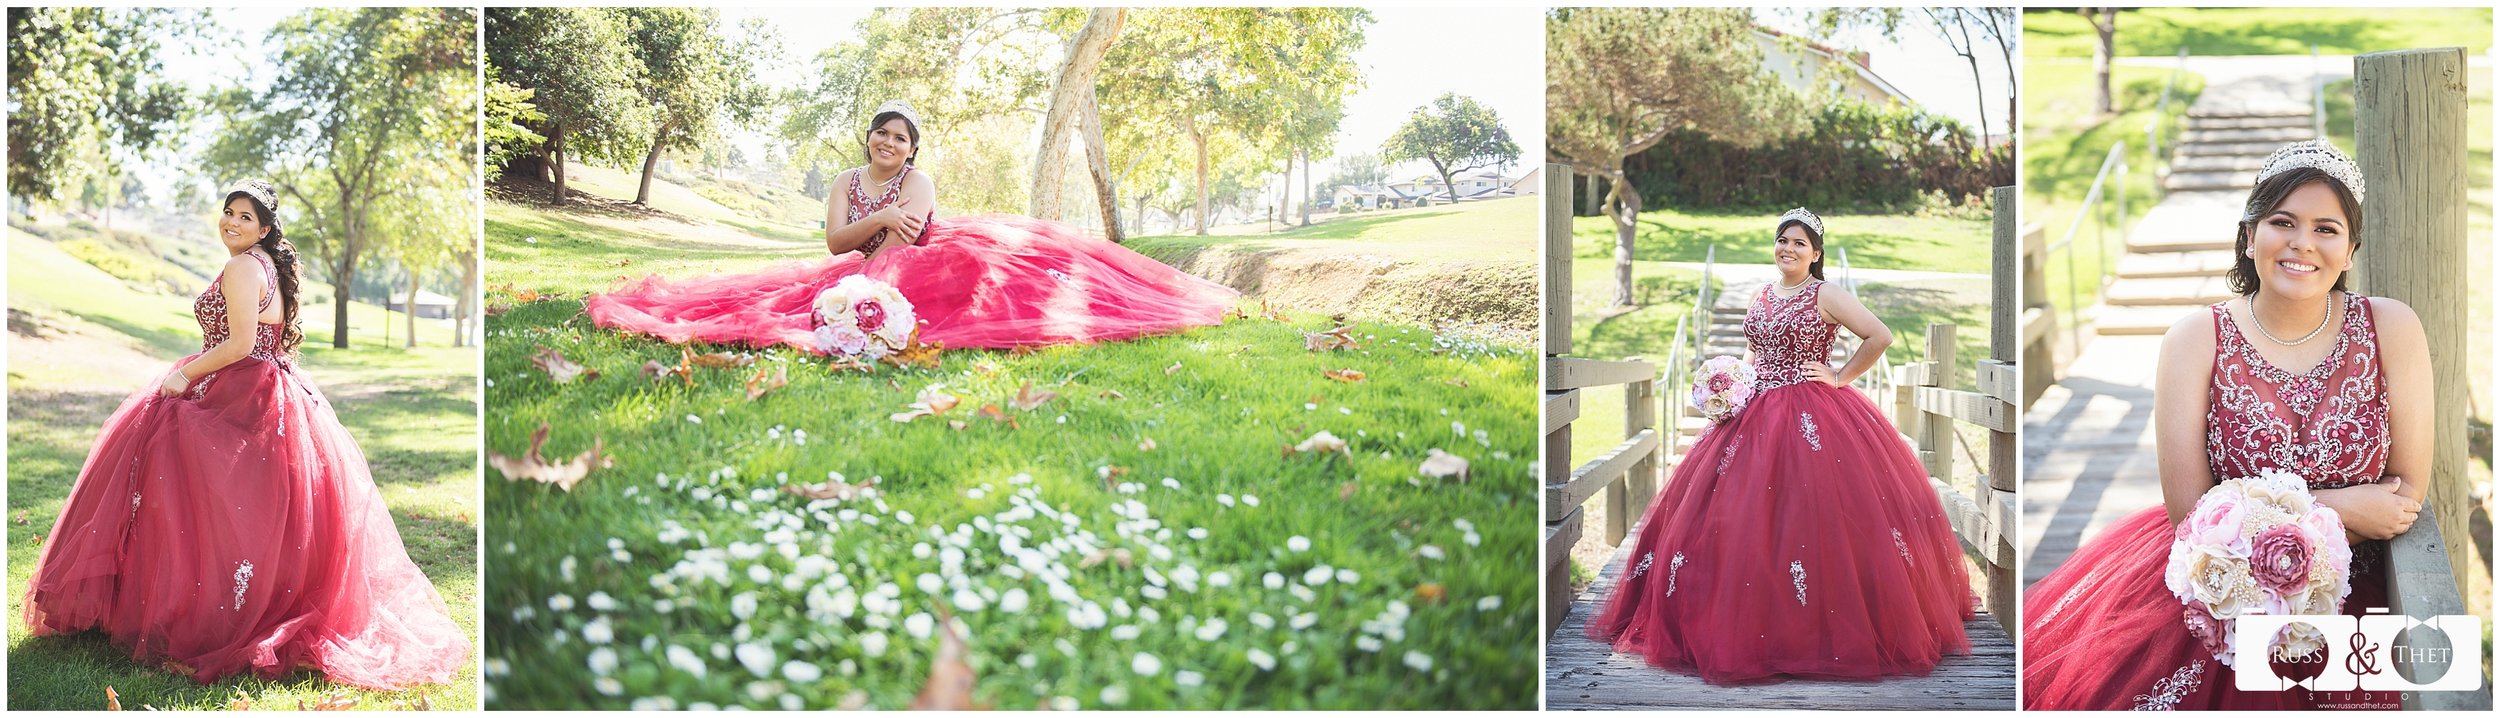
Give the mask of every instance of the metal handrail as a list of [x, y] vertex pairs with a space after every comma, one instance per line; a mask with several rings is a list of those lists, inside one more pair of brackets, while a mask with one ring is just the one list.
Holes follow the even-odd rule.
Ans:
[[2325, 117], [2323, 93], [2324, 80], [2320, 64], [2320, 50], [2318, 45], [2312, 44], [2312, 58], [2313, 134], [2313, 139], [2324, 139], [2326, 135], [2324, 125]]
[[[2086, 218], [2098, 218], [2098, 205], [2114, 169], [2122, 183], [2126, 172], [2125, 146], [2123, 142], [2113, 142], [2090, 187], [2082, 206], [2076, 214], [2063, 238], [2049, 245], [2044, 251], [2053, 254], [2063, 249], [2070, 249]], [[2073, 346], [2081, 347], [2079, 281], [2076, 270], [2075, 252], [2069, 250], [2066, 255], [2068, 280], [2067, 325]], [[2095, 222], [2095, 237], [2100, 260], [2096, 278], [2096, 294], [2107, 288], [2110, 269], [2106, 248], [2105, 230], [2111, 222]], [[2124, 210], [2124, 189], [2121, 183], [2116, 194], [2120, 215], [2113, 224], [2122, 227], [2126, 225]]]
[[[1878, 353], [1876, 365], [1851, 383], [1868, 393], [1882, 406], [1891, 406], [1881, 398], [1892, 396], [1894, 365], [1890, 360], [1888, 352]], [[1840, 267], [1843, 287], [1853, 296], [1859, 296], [1860, 287], [1855, 279], [1845, 246], [1834, 247]], [[1863, 347], [1862, 337], [1858, 346]]]
[[2168, 107], [2175, 92], [2176, 82], [2184, 67], [2184, 63], [2188, 56], [2188, 49], [2182, 45], [2177, 54], [2177, 61], [2166, 81], [2165, 88], [2157, 105], [2156, 114], [2147, 119], [2145, 130], [2146, 142], [2144, 146], [2148, 151], [2148, 161], [2158, 161], [2166, 144], [2163, 139], [2168, 118]]

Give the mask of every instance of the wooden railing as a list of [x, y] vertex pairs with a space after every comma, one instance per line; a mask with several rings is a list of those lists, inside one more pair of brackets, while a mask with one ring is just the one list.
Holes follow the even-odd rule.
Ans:
[[2060, 378], [2065, 364], [2080, 347], [2059, 344], [2058, 317], [2045, 286], [2044, 271], [2047, 260], [2045, 228], [2037, 222], [2023, 226], [2019, 232], [2023, 298], [2020, 319], [2021, 364], [2028, 369], [2023, 374], [2024, 387], [2020, 404], [2026, 411], [2045, 390]]
[[[1543, 408], [1544, 558], [1546, 631], [1550, 633], [1568, 614], [1573, 591], [1569, 570], [1571, 550], [1585, 531], [1584, 503], [1600, 492], [1605, 494], [1607, 513], [1604, 537], [1608, 543], [1619, 543], [1654, 493], [1664, 434], [1657, 426], [1656, 366], [1646, 361], [1605, 361], [1566, 356], [1571, 352], [1571, 175], [1567, 165], [1550, 164], [1545, 167], [1545, 232], [1544, 393]], [[1575, 467], [1571, 451], [1573, 421], [1579, 417], [1581, 390], [1618, 385], [1625, 389], [1625, 440], [1611, 451]]]

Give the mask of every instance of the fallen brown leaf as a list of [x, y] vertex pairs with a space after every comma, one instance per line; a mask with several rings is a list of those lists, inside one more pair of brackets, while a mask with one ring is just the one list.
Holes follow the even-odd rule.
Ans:
[[1115, 390], [1105, 389], [1098, 394], [1098, 398], [1104, 398], [1116, 400], [1123, 400], [1127, 397], [1122, 393]]
[[1465, 388], [1469, 387], [1469, 383], [1462, 378], [1452, 377], [1453, 378], [1445, 379], [1443, 383], [1460, 388]]
[[939, 356], [943, 350], [943, 343], [922, 343], [919, 338], [919, 328], [915, 327], [912, 333], [901, 347], [896, 347], [881, 359], [886, 363], [901, 368], [919, 367], [933, 370], [938, 366]]
[[29, 515], [27, 511], [22, 510], [17, 512], [14, 518], [14, 522], [19, 525], [27, 525], [30, 521]]
[[971, 367], [975, 372], [986, 376], [994, 374], [1002, 368], [997, 364], [986, 359], [974, 362]]
[[548, 463], [541, 458], [541, 450], [552, 427], [542, 421], [542, 426], [533, 433], [529, 448], [523, 456], [517, 459], [492, 452], [487, 452], [487, 464], [505, 474], [507, 480], [528, 480], [551, 484], [567, 492], [596, 469], [610, 468], [613, 461], [603, 453], [603, 440], [594, 437], [593, 447], [588, 451], [562, 463]]
[[536, 353], [530, 357], [531, 363], [549, 375], [552, 381], [558, 384], [568, 384], [578, 378], [586, 380], [598, 378], [600, 374], [597, 370], [584, 367], [563, 357], [554, 349], [541, 345]]
[[1364, 372], [1350, 368], [1345, 369], [1329, 370], [1322, 372], [1327, 378], [1343, 382], [1351, 383], [1364, 381], [1366, 377]]
[[701, 354], [693, 354], [690, 349], [685, 349], [686, 363], [695, 366], [710, 368], [741, 368], [754, 364], [756, 360], [751, 356], [739, 356], [724, 352]]
[[949, 420], [948, 424], [950, 428], [957, 431], [961, 431], [967, 428], [968, 424], [967, 422], [960, 420]]
[[359, 702], [356, 698], [344, 695], [334, 695], [323, 698], [320, 702], [305, 707], [299, 698], [299, 710], [320, 711], [341, 711], [353, 709]]
[[935, 416], [943, 414], [958, 404], [961, 399], [942, 391], [943, 384], [932, 384], [920, 392], [907, 411], [895, 413], [889, 417], [892, 421], [906, 423], [925, 416]]
[[1080, 569], [1089, 569], [1108, 561], [1116, 562], [1123, 569], [1133, 568], [1134, 560], [1134, 555], [1131, 550], [1124, 548], [1099, 548], [1083, 557], [1080, 562]]
[[1289, 320], [1280, 312], [1271, 308], [1265, 300], [1261, 301], [1261, 316], [1266, 319], [1278, 322], [1285, 322]]
[[656, 383], [673, 376], [682, 380], [687, 387], [692, 388], [694, 384], [691, 362], [691, 351], [681, 350], [681, 362], [674, 366], [665, 365], [655, 360], [646, 361], [641, 370], [646, 379]]
[[1358, 493], [1359, 485], [1355, 482], [1345, 482], [1339, 487], [1338, 496], [1341, 501], [1349, 500]]
[[789, 484], [783, 486], [783, 490], [788, 493], [813, 500], [849, 500], [872, 488], [881, 480], [877, 477], [873, 476], [862, 482], [854, 484], [830, 478], [824, 483], [811, 485]]
[[1182, 362], [1177, 361], [1172, 365], [1165, 368], [1164, 372], [1167, 376], [1171, 376], [1177, 374], [1183, 366]]
[[767, 371], [761, 368], [746, 382], [748, 399], [752, 401], [788, 385], [786, 365], [779, 365], [774, 373], [768, 376]]
[[1141, 437], [1138, 449], [1142, 452], [1153, 452], [1159, 445], [1150, 437]]
[[984, 404], [977, 412], [978, 416], [1009, 425], [1012, 429], [1020, 429], [1019, 423], [996, 404]]
[[1016, 397], [1010, 401], [1010, 405], [1021, 411], [1031, 411], [1059, 396], [1056, 392], [1048, 390], [1034, 392], [1032, 382], [1028, 381], [1023, 383]]
[[230, 711], [236, 711], [238, 712], [251, 710], [252, 704], [248, 698], [239, 696], [230, 701], [226, 708]]
[[105, 710], [112, 711], [118, 711], [122, 710], [117, 693], [114, 688], [108, 685], [105, 688], [107, 699]]
[[929, 677], [924, 687], [907, 708], [916, 711], [959, 711], [980, 709], [971, 695], [977, 678], [967, 660], [968, 647], [953, 625], [950, 611], [941, 605], [938, 610], [938, 622], [942, 630], [939, 648], [933, 660]]
[[522, 290], [524, 291], [515, 292], [513, 296], [517, 302], [526, 303], [538, 301], [542, 296], [537, 290]]
[[1315, 352], [1359, 349], [1359, 344], [1351, 336], [1352, 327], [1342, 325], [1326, 331], [1313, 333], [1309, 332], [1304, 333], [1306, 340], [1306, 350]]
[[1421, 463], [1418, 470], [1424, 476], [1434, 478], [1456, 478], [1462, 483], [1468, 482], [1470, 466], [1468, 461], [1461, 457], [1435, 449], [1428, 449], [1428, 458]]
[[1350, 457], [1351, 453], [1348, 443], [1325, 430], [1321, 430], [1298, 444], [1287, 448], [1286, 455], [1316, 453], [1340, 453]]
[[1426, 583], [1416, 587], [1415, 594], [1420, 603], [1438, 604], [1443, 602], [1447, 596], [1447, 588], [1440, 583]]
[[1014, 357], [1030, 356], [1039, 353], [1039, 348], [1034, 346], [1026, 345], [1022, 345], [1011, 348], [1008, 351], [1009, 356]]

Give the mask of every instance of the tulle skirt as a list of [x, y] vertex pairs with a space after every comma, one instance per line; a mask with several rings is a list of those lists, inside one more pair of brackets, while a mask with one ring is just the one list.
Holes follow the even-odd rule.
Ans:
[[1974, 612], [1963, 555], [1931, 485], [1896, 429], [1856, 391], [1808, 381], [1765, 391], [1729, 422], [1713, 428], [1696, 443], [1648, 511], [1623, 581], [1589, 628], [1591, 636], [1664, 668], [1697, 675], [1714, 684], [1739, 684], [1788, 677], [1857, 680], [1928, 673], [1944, 655], [1970, 652], [1963, 624]]
[[848, 275], [863, 274], [897, 287], [925, 323], [920, 339], [954, 348], [1005, 348], [1121, 340], [1217, 323], [1240, 295], [1233, 289], [1180, 271], [1124, 247], [1086, 235], [1064, 224], [1004, 215], [936, 220], [923, 245], [890, 244], [869, 261], [854, 253], [782, 265], [750, 273], [667, 280], [652, 276], [588, 298], [585, 310], [599, 326], [650, 335], [671, 343], [698, 342], [812, 348], [810, 308], [817, 294]]
[[106, 422], [33, 572], [22, 617], [36, 636], [101, 630], [139, 661], [181, 672], [204, 684], [237, 672], [273, 679], [301, 666], [319, 671], [337, 683], [380, 690], [447, 681], [469, 658], [471, 645], [428, 579], [410, 559], [368, 471], [365, 458], [318, 390], [292, 368], [248, 357], [199, 380], [193, 392], [160, 398], [154, 383], [130, 396]]
[[[2024, 593], [2026, 626], [2022, 634], [2024, 710], [2121, 710], [2144, 708], [2187, 710], [2285, 710], [2396, 703], [2398, 695], [2355, 692], [2313, 693], [2304, 689], [2242, 692], [2236, 688], [2233, 670], [2217, 661], [2184, 626], [2182, 603], [2164, 586], [2163, 577], [2175, 531], [2164, 507], [2156, 506], [2122, 518]], [[2352, 588], [2342, 613], [2360, 617], [2368, 607], [2386, 607], [2383, 542], [2354, 545]]]

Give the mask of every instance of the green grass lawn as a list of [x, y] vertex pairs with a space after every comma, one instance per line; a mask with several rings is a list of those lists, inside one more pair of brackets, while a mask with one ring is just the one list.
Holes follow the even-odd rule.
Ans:
[[[2168, 164], [2167, 156], [2155, 157], [2146, 145], [2145, 127], [2158, 117], [2166, 129], [2163, 142], [2169, 142], [2184, 125], [2187, 110], [2204, 88], [2202, 75], [2180, 72], [2173, 87], [2171, 69], [2120, 66], [2113, 69], [2112, 87], [2119, 113], [2099, 118], [2092, 113], [2094, 76], [2089, 62], [2034, 57], [2025, 63], [2023, 221], [2042, 225], [2051, 244], [2075, 233], [2072, 248], [2050, 253], [2044, 279], [2051, 301], [2063, 311], [2069, 304], [2068, 261], [2080, 286], [2076, 301], [2087, 307], [2097, 303], [2099, 287], [2090, 278], [2099, 276], [2104, 252], [2113, 259], [2124, 251], [2126, 226], [2119, 225], [2118, 206], [2122, 194], [2130, 224], [2162, 198], [2157, 171]], [[2111, 146], [2124, 142], [2127, 174], [2108, 179], [2095, 218], [2074, 224]], [[2161, 99], [2166, 87], [2173, 93], [2166, 112], [2161, 111]]]
[[[1972, 273], [1990, 272], [1989, 226], [1986, 220], [1937, 216], [1875, 215], [1827, 215], [1824, 221], [1830, 233], [1826, 246], [1826, 269], [1838, 270], [1840, 251], [1845, 248], [1853, 267]], [[1777, 214], [1692, 212], [1658, 208], [1640, 213], [1634, 241], [1636, 261], [1700, 262], [1714, 246], [1718, 263], [1770, 264]], [[1574, 256], [1612, 258], [1616, 242], [1615, 227], [1607, 217], [1580, 217], [1573, 220]]]
[[1521, 197], [1428, 207], [1344, 214], [1313, 225], [1266, 234], [1160, 235], [1128, 239], [1126, 246], [1154, 257], [1219, 245], [1257, 249], [1309, 247], [1353, 248], [1363, 252], [1444, 260], [1488, 259], [1526, 261], [1538, 252], [1535, 233], [1511, 230], [1540, 227], [1542, 205], [1539, 197]]
[[[478, 706], [475, 663], [444, 685], [398, 692], [374, 692], [343, 688], [303, 671], [274, 682], [235, 676], [204, 687], [171, 673], [133, 663], [97, 633], [36, 639], [15, 619], [41, 547], [103, 421], [125, 394], [62, 389], [74, 385], [139, 385], [145, 377], [107, 376], [58, 359], [45, 362], [15, 361], [10, 371], [9, 574], [9, 707], [101, 710], [106, 686], [113, 686], [128, 709], [223, 708], [239, 696], [262, 708], [289, 708], [343, 693], [370, 709], [425, 700], [437, 709], [472, 709]], [[477, 629], [476, 350], [435, 347], [395, 351], [363, 343], [351, 350], [329, 349], [326, 322], [307, 340], [301, 364], [334, 400], [338, 416], [359, 443], [409, 552], [445, 598], [455, 619], [474, 637]], [[39, 240], [13, 234], [10, 240], [10, 302], [13, 310], [108, 331], [106, 341], [167, 361], [199, 349], [188, 298], [132, 290]], [[376, 323], [399, 315], [360, 303], [353, 314]]]
[[[1170, 336], [1028, 354], [952, 350], [938, 368], [833, 374], [822, 361], [783, 348], [758, 353], [760, 366], [788, 369], [790, 385], [751, 402], [743, 387], [752, 370], [696, 369], [696, 385], [645, 382], [637, 369], [647, 360], [677, 360], [678, 347], [599, 330], [579, 315], [578, 293], [606, 288], [616, 273], [731, 271], [813, 253], [667, 251], [661, 238], [613, 232], [515, 207], [487, 213], [499, 303], [526, 289], [568, 297], [520, 304], [489, 321], [487, 449], [516, 456], [543, 422], [553, 427], [545, 453], [568, 458], [601, 439], [616, 462], [568, 492], [487, 472], [489, 701], [497, 708], [904, 707], [932, 673], [936, 617], [950, 612], [965, 630], [977, 701], [996, 708], [1529, 708], [1537, 686], [1535, 359], [1525, 348], [1442, 341], [1419, 327], [1361, 323], [1364, 352], [1310, 353], [1299, 332], [1325, 328], [1325, 318], [1243, 319]], [[825, 482], [832, 471], [856, 483], [878, 477], [878, 495], [841, 504], [793, 497], [782, 486]], [[527, 359], [541, 345], [603, 372], [603, 378], [556, 386]], [[904, 424], [888, 418], [936, 383], [964, 401], [946, 416]], [[1026, 382], [1059, 396], [1029, 412], [1006, 408], [1015, 426], [973, 416], [982, 404], [1005, 406]], [[1422, 478], [1417, 468], [1433, 448], [1471, 461], [1472, 481]], [[1351, 443], [1345, 456], [1286, 456], [1279, 450], [1324, 430]], [[1134, 563], [1083, 564], [1088, 553], [1123, 548]], [[1368, 374], [1362, 383], [1333, 382], [1321, 373], [1349, 367]]]
[[[2184, 46], [2194, 55], [2308, 54], [2314, 44], [2325, 54], [2348, 55], [2398, 48], [2462, 46], [2471, 54], [2481, 54], [2491, 46], [2491, 8], [2258, 8], [2147, 8], [2122, 10], [2117, 19], [2116, 52], [2122, 56], [2173, 56]], [[2090, 58], [2098, 39], [2087, 20], [2071, 11], [2025, 11], [2023, 52], [2030, 58], [2058, 57]], [[2023, 92], [2034, 92], [2027, 83]]]

